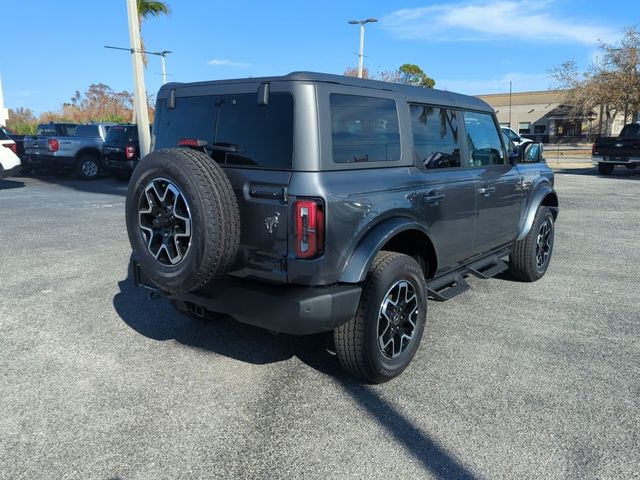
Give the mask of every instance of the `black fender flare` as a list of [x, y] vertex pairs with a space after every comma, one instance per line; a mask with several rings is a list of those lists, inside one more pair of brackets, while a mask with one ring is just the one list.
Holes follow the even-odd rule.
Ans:
[[552, 211], [555, 220], [557, 217], [559, 212], [558, 199], [557, 194], [554, 189], [547, 185], [545, 185], [536, 190], [526, 208], [527, 208], [524, 214], [516, 241], [523, 240], [527, 235], [532, 227], [536, 213], [541, 205], [548, 206]]
[[392, 218], [384, 221], [372, 228], [360, 241], [350, 257], [339, 279], [340, 283], [359, 283], [364, 281], [371, 265], [375, 257], [385, 244], [396, 235], [402, 232], [410, 230], [416, 230], [425, 235], [433, 245], [433, 242], [427, 230], [418, 222], [409, 218]]

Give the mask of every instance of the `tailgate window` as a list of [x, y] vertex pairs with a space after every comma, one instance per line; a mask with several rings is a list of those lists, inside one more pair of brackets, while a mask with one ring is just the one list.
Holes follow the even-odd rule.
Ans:
[[293, 151], [293, 97], [286, 93], [270, 93], [268, 105], [258, 105], [256, 94], [249, 94], [177, 97], [175, 109], [168, 109], [165, 102], [158, 102], [158, 108], [154, 130], [156, 137], [155, 149], [176, 147], [182, 139], [194, 139], [206, 141], [212, 150], [211, 156], [219, 163], [226, 165], [283, 170], [291, 168]]
[[125, 144], [137, 141], [138, 139], [137, 131], [137, 127], [133, 126], [114, 126], [109, 129], [105, 140], [105, 144]]

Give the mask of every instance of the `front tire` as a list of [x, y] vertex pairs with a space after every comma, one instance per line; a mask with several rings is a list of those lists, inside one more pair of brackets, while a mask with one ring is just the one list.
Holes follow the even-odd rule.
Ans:
[[420, 266], [413, 258], [396, 252], [382, 251], [375, 257], [364, 285], [361, 299], [355, 318], [334, 330], [334, 338], [337, 357], [343, 368], [355, 376], [372, 383], [381, 383], [389, 381], [402, 373], [413, 359], [422, 338], [427, 315], [427, 287], [423, 272]]
[[615, 166], [615, 165], [607, 163], [603, 163], [601, 162], [599, 163], [598, 164], [598, 170], [599, 174], [604, 175], [609, 175], [613, 173]]
[[509, 258], [509, 270], [512, 276], [520, 281], [531, 282], [536, 281], [543, 277], [547, 270], [550, 262], [554, 243], [554, 218], [551, 210], [547, 207], [541, 206], [536, 213], [533, 224], [529, 232], [525, 238], [519, 241], [514, 242], [513, 248]]

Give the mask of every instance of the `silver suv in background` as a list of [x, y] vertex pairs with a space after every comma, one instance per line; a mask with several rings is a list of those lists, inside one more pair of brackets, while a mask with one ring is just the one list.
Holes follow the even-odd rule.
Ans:
[[102, 148], [109, 128], [115, 124], [107, 123], [93, 123], [76, 125], [72, 124], [63, 130], [65, 134], [54, 134], [60, 130], [53, 127], [57, 124], [47, 124], [39, 125], [36, 136], [27, 136], [24, 140], [25, 153], [23, 159], [28, 169], [38, 172], [47, 170], [60, 175], [69, 174], [75, 171], [82, 179], [96, 179], [104, 169]]

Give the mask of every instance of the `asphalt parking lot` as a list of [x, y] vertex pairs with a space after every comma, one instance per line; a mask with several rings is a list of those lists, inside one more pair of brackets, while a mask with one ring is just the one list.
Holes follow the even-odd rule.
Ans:
[[638, 478], [640, 472], [640, 171], [617, 171], [612, 177], [599, 177], [590, 169], [565, 170], [555, 178], [561, 204], [553, 262], [546, 277], [535, 284], [516, 283], [506, 278], [471, 280], [472, 290], [446, 303], [431, 302], [426, 332], [416, 359], [402, 377], [382, 386], [361, 385], [343, 373], [326, 349], [326, 336], [296, 337], [273, 334], [223, 318], [212, 322], [194, 321], [175, 312], [165, 300], [151, 301], [143, 290], [134, 289], [127, 268], [130, 250], [124, 225], [124, 184], [107, 179], [94, 182], [16, 177], [0, 183], [0, 479], [64, 478], [129, 479], [189, 478]]

